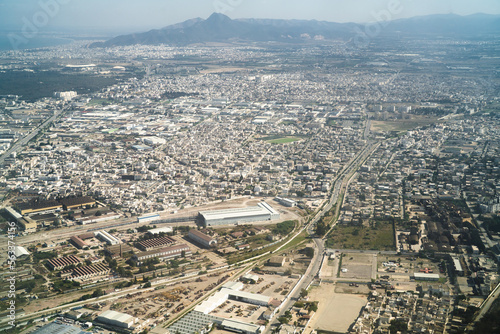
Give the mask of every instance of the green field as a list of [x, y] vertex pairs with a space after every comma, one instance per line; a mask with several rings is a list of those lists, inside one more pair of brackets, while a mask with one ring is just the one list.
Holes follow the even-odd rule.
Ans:
[[267, 140], [266, 141], [271, 144], [284, 144], [293, 142], [302, 140], [302, 138], [294, 137], [281, 137], [283, 138], [279, 138]]
[[352, 226], [337, 225], [328, 236], [326, 246], [332, 248], [352, 249], [373, 250], [394, 250], [394, 237], [393, 226], [391, 222], [376, 222], [374, 227]]
[[390, 121], [372, 121], [371, 126], [371, 131], [376, 132], [390, 132], [394, 131], [397, 132], [401, 132], [411, 130], [423, 126], [437, 123], [439, 121], [435, 118], [423, 118], [419, 119], [404, 120]]

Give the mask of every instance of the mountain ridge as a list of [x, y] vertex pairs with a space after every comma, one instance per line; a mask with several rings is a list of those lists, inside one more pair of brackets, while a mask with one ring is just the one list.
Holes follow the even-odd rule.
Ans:
[[158, 29], [153, 29], [146, 32], [121, 35], [104, 42], [97, 42], [90, 45], [90, 47], [109, 47], [141, 44], [145, 45], [166, 44], [175, 46], [199, 43], [222, 42], [230, 43], [239, 41], [258, 42], [289, 42], [296, 43], [315, 38], [328, 40], [339, 39], [349, 40], [357, 34], [363, 33], [369, 25], [379, 25], [379, 34], [404, 33], [411, 35], [438, 35], [461, 36], [500, 33], [500, 15], [484, 14], [480, 13], [463, 16], [452, 14], [438, 14], [386, 21], [381, 21], [364, 24], [354, 23], [341, 23], [313, 20], [255, 19], [232, 19], [223, 14], [214, 13], [206, 19], [195, 18]]

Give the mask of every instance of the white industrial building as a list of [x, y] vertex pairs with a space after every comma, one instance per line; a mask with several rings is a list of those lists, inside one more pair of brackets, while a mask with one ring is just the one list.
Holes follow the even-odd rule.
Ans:
[[138, 217], [137, 219], [137, 223], [150, 222], [155, 221], [160, 219], [160, 215], [156, 213], [150, 213], [152, 214], [148, 214]]
[[272, 298], [268, 296], [243, 291], [239, 291], [243, 288], [243, 284], [240, 282], [235, 282], [230, 285], [224, 285], [221, 290], [216, 293], [211, 297], [196, 307], [195, 306], [195, 311], [202, 312], [200, 313], [208, 314], [224, 303], [228, 298], [256, 305], [265, 306], [269, 305]]
[[164, 138], [160, 138], [155, 136], [147, 136], [149, 137], [144, 137], [142, 138], [143, 142], [147, 145], [154, 145], [152, 146], [162, 145], [166, 143], [166, 141]]
[[265, 327], [260, 325], [247, 323], [232, 319], [228, 319], [208, 314], [224, 303], [229, 298], [230, 298], [253, 304], [267, 306], [272, 298], [258, 294], [240, 291], [245, 286], [242, 282], [226, 282], [221, 289], [211, 297], [198, 306], [192, 311], [169, 327], [168, 327], [169, 334], [190, 334], [197, 332], [202, 334], [208, 332], [214, 323], [227, 330], [244, 334], [257, 334], [262, 333]]
[[112, 310], [108, 310], [99, 315], [96, 319], [99, 322], [108, 325], [116, 327], [125, 328], [131, 329], [136, 321], [137, 319], [130, 315], [124, 313], [118, 312]]
[[151, 229], [147, 232], [148, 234], [155, 235], [162, 233], [171, 233], [173, 232], [173, 228], [168, 226], [167, 227], [163, 227]]
[[116, 245], [120, 244], [120, 240], [115, 237], [111, 235], [107, 232], [103, 230], [104, 231], [101, 231], [95, 232], [95, 236], [102, 241], [103, 241], [110, 245]]
[[228, 225], [260, 221], [275, 220], [280, 219], [280, 214], [268, 204], [264, 202], [260, 202], [257, 206], [244, 208], [237, 208], [221, 210], [207, 211], [200, 211], [198, 218], [201, 223], [205, 226], [209, 226]]
[[276, 196], [275, 201], [276, 201], [282, 205], [285, 206], [289, 207], [293, 207], [297, 206], [297, 202], [293, 200], [287, 198], [277, 197]]
[[414, 272], [414, 278], [415, 280], [424, 281], [438, 281], [440, 278], [439, 274]]

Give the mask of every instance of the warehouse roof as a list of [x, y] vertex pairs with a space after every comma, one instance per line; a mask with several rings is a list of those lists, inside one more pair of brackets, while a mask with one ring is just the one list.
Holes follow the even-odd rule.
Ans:
[[193, 229], [192, 228], [189, 232], [189, 233], [198, 237], [208, 242], [215, 240], [215, 239], [210, 236], [203, 233], [197, 230]]
[[439, 280], [440, 276], [439, 274], [425, 273], [421, 273], [416, 272], [414, 275], [415, 279], [434, 279]]
[[97, 317], [99, 318], [124, 323], [129, 323], [132, 321], [134, 321], [134, 317], [128, 314], [114, 311], [113, 310], [109, 310], [102, 313]]
[[95, 201], [94, 199], [88, 196], [83, 196], [85, 197], [72, 197], [61, 199], [60, 201], [63, 205], [67, 207], [70, 206], [81, 205], [85, 204], [94, 203]]
[[245, 291], [240, 291], [224, 288], [223, 288], [219, 291], [230, 296], [242, 298], [249, 299], [262, 302], [268, 304], [271, 299], [271, 297], [259, 294], [247, 292]]
[[244, 333], [256, 333], [264, 326], [259, 325], [246, 323], [234, 320], [228, 319], [226, 319], [222, 321], [221, 325], [223, 328], [234, 329], [240, 331]]
[[259, 205], [251, 207], [241, 208], [236, 208], [220, 210], [208, 211], [200, 211], [199, 213], [207, 220], [227, 219], [236, 218], [243, 216], [249, 217], [250, 216], [256, 216], [268, 214], [278, 214], [271, 206], [266, 203], [259, 203]]
[[81, 334], [88, 333], [83, 331], [80, 328], [73, 326], [65, 324], [59, 324], [52, 322], [32, 332], [32, 334]]

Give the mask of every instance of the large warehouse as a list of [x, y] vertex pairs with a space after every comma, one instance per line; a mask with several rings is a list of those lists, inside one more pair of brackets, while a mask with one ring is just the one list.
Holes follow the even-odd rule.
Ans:
[[128, 329], [132, 328], [137, 319], [130, 315], [123, 313], [117, 312], [112, 310], [108, 310], [100, 314], [96, 319], [99, 322], [113, 327], [128, 328]]
[[256, 206], [244, 208], [238, 208], [210, 211], [199, 211], [198, 220], [205, 226], [233, 225], [234, 224], [247, 223], [259, 221], [275, 220], [280, 219], [280, 214], [268, 204], [263, 201]]
[[205, 234], [197, 230], [193, 229], [191, 229], [188, 234], [188, 238], [192, 240], [206, 248], [216, 247], [217, 243], [217, 240], [208, 235]]

